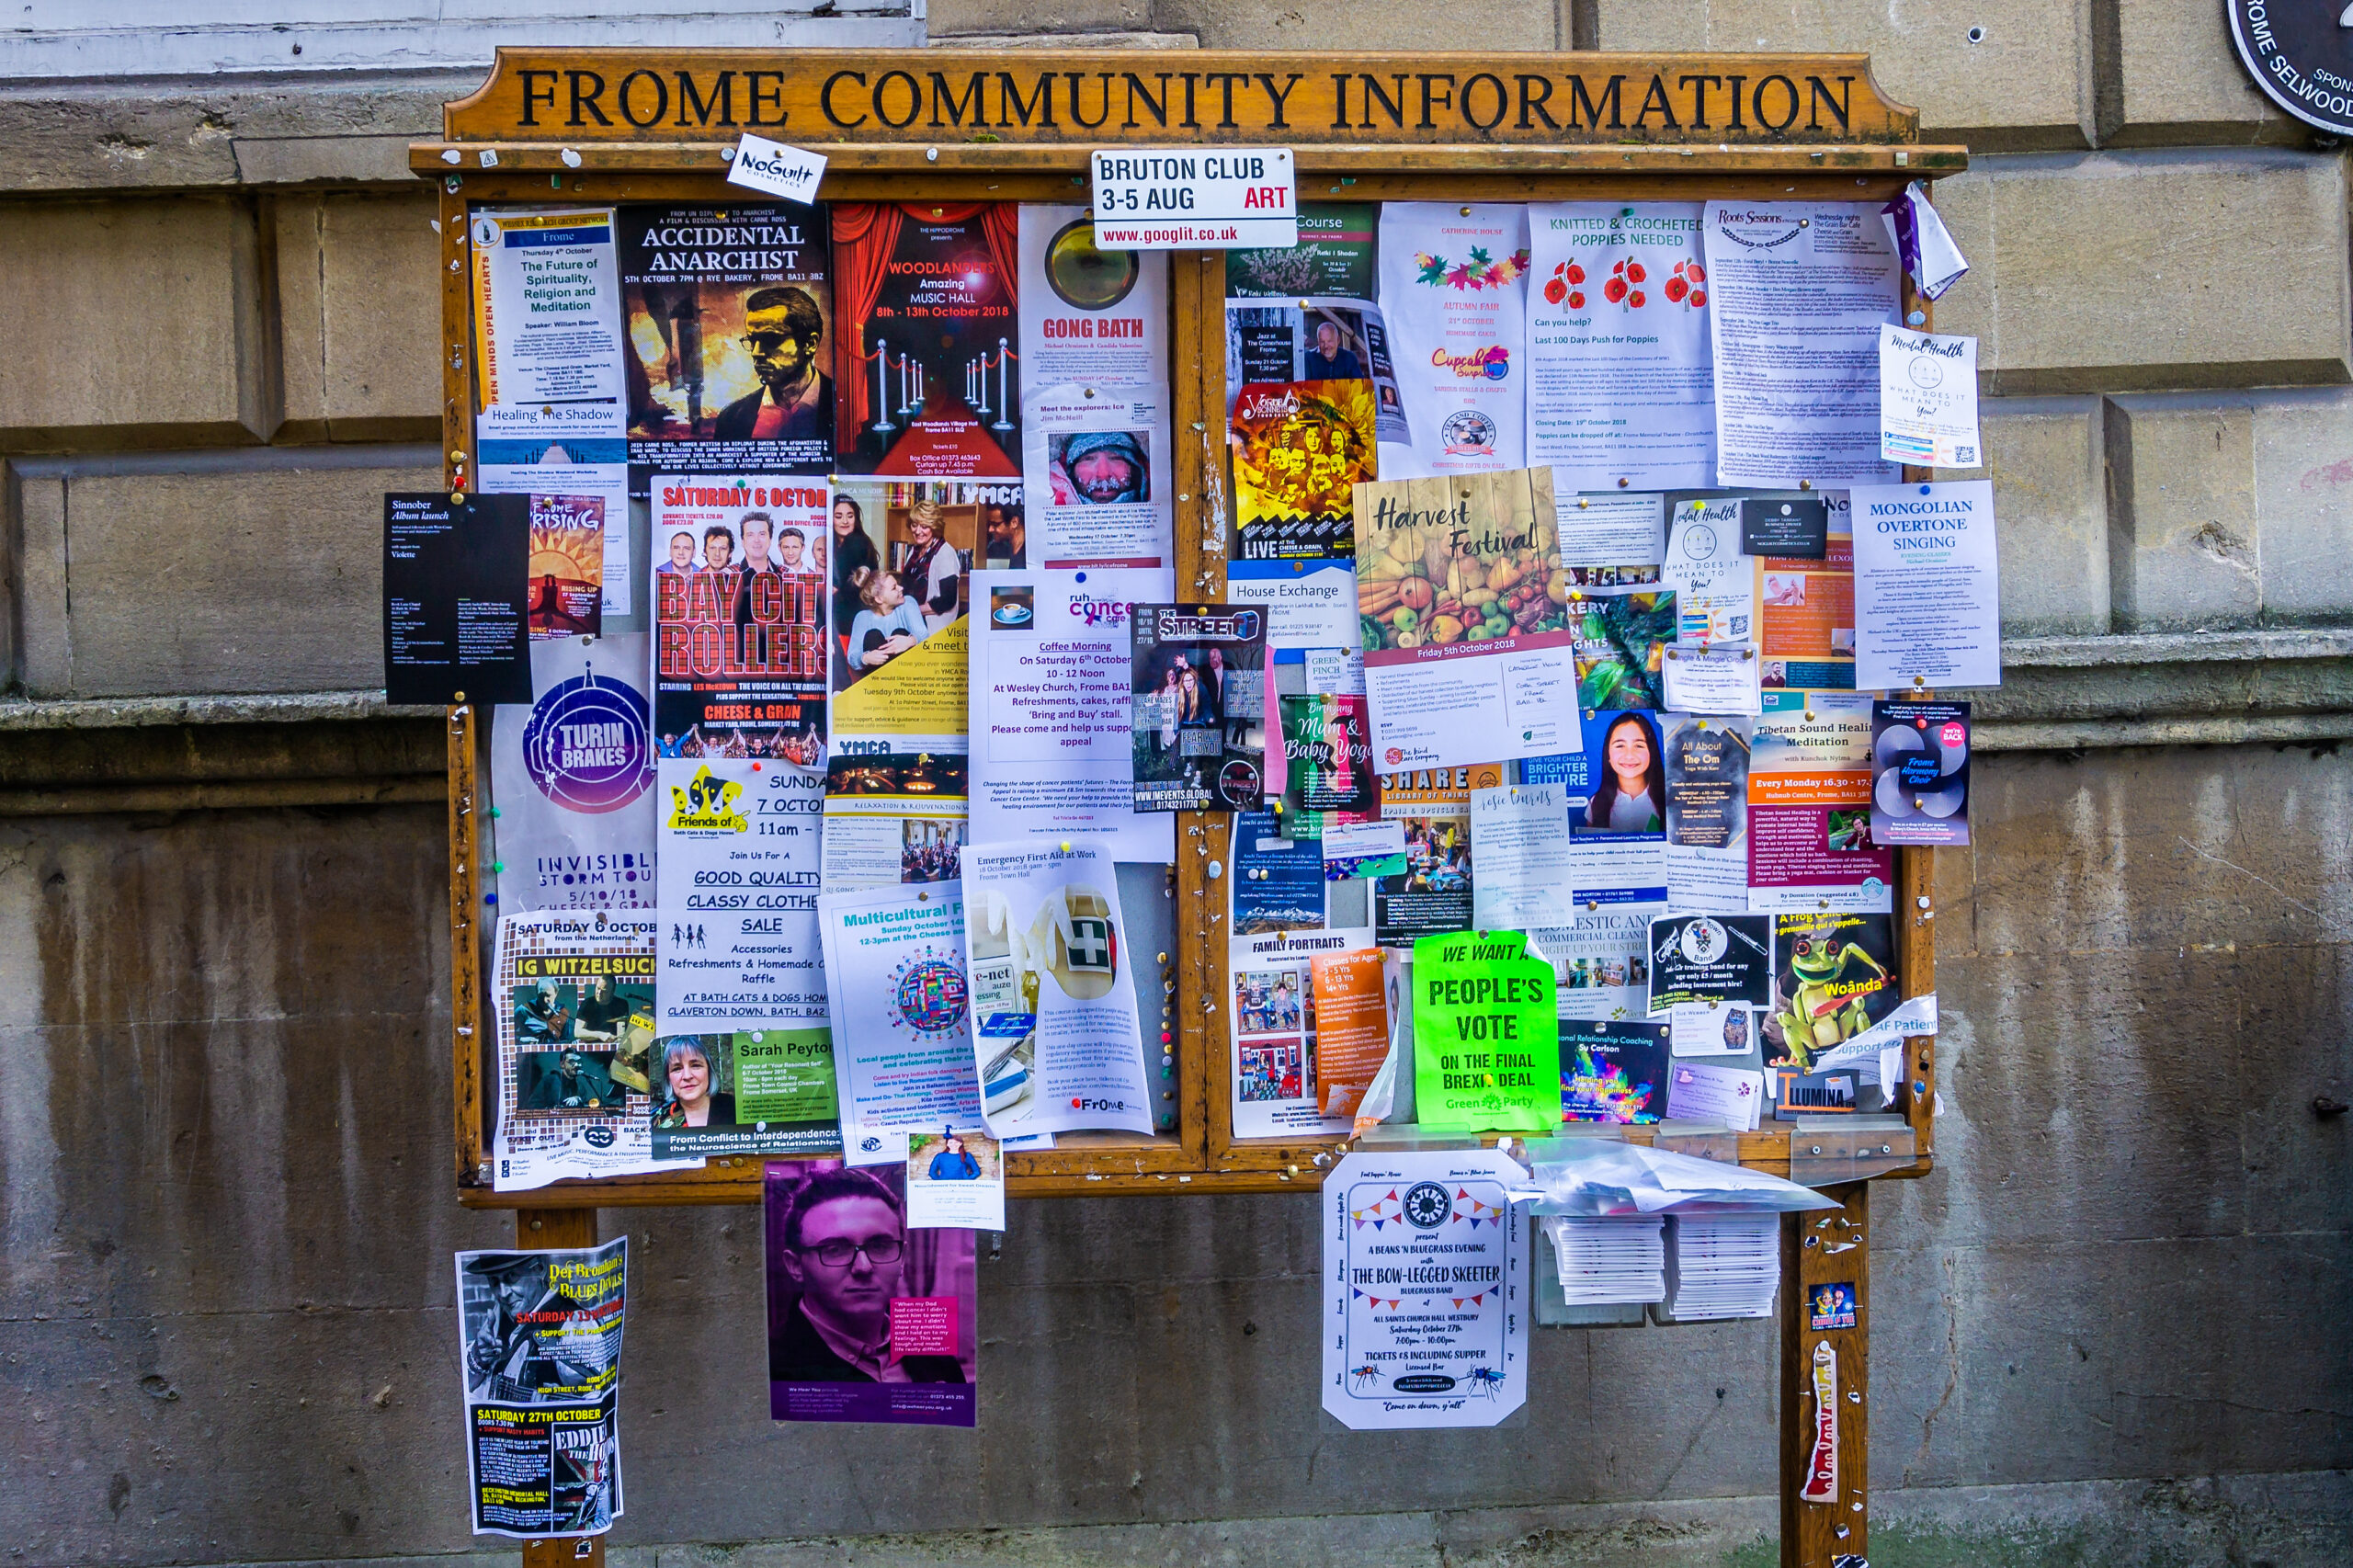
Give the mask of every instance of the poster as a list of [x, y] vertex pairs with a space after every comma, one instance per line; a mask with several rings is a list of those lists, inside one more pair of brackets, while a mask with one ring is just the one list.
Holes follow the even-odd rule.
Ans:
[[1771, 993], [1772, 921], [1767, 916], [1742, 914], [1726, 915], [1675, 914], [1653, 919], [1650, 936], [1652, 968], [1648, 1009], [1654, 1019], [1678, 1006], [1712, 1003], [1763, 1006]]
[[1636, 574], [1618, 573], [1616, 582], [1593, 581], [1608, 574], [1572, 574], [1580, 579], [1569, 590], [1568, 615], [1574, 646], [1577, 704], [1588, 710], [1650, 710], [1665, 707], [1663, 656], [1665, 645], [1677, 635], [1678, 611], [1675, 592], [1657, 586], [1655, 571]]
[[1376, 286], [1374, 255], [1380, 208], [1376, 202], [1301, 202], [1297, 218], [1297, 244], [1290, 247], [1226, 250], [1225, 256], [1225, 293], [1231, 299], [1370, 298]]
[[[1358, 928], [1234, 936], [1229, 939], [1227, 971], [1233, 994], [1231, 1031], [1232, 1134], [1237, 1138], [1347, 1135], [1354, 1100], [1344, 1093], [1345, 1109], [1330, 1110], [1321, 1073], [1320, 1037], [1326, 1000], [1337, 1004], [1341, 1048], [1356, 1098], [1369, 1085], [1386, 1049], [1386, 1012], [1382, 998], [1380, 960], [1369, 929]], [[1370, 1031], [1374, 1042], [1368, 1047], [1366, 975], [1361, 968], [1334, 972], [1323, 996], [1314, 990], [1317, 960], [1354, 952], [1370, 958], [1370, 1008], [1381, 1016]], [[1371, 1068], [1362, 1065], [1370, 1051]]]
[[1647, 1017], [1650, 975], [1649, 921], [1666, 908], [1662, 901], [1580, 907], [1575, 920], [1568, 926], [1538, 928], [1530, 932], [1531, 945], [1544, 955], [1555, 971], [1557, 1017], [1563, 1020], [1639, 1020]]
[[1527, 1221], [1509, 1196], [1527, 1178], [1508, 1155], [1491, 1150], [1352, 1153], [1336, 1165], [1323, 1185], [1324, 1266], [1323, 1404], [1327, 1413], [1353, 1430], [1495, 1426], [1525, 1403], [1529, 1312]]
[[1749, 909], [1810, 911], [1824, 908], [1886, 911], [1892, 908], [1893, 851], [1870, 834], [1872, 698], [1867, 692], [1767, 690], [1753, 733], [1749, 780]]
[[1292, 294], [1280, 299], [1238, 298], [1228, 300], [1226, 321], [1227, 386], [1238, 389], [1253, 383], [1267, 385], [1348, 381], [1369, 382], [1377, 443], [1402, 443], [1411, 440], [1389, 338], [1378, 307], [1366, 297], [1308, 298]]
[[1563, 1113], [1566, 1119], [1630, 1124], [1655, 1123], [1665, 1114], [1669, 1065], [1667, 1025], [1656, 1020], [1637, 1018], [1622, 1020], [1563, 1020], [1559, 1027]]
[[659, 917], [658, 1027], [664, 1034], [815, 1027], [828, 1018], [817, 922], [822, 774], [785, 764], [722, 757], [663, 761], [658, 765], [657, 909]]
[[1138, 603], [1130, 607], [1134, 805], [1138, 812], [1257, 809], [1265, 795], [1267, 744], [1266, 617], [1261, 609], [1240, 605], [1177, 605]]
[[1561, 1120], [1554, 977], [1549, 963], [1529, 949], [1526, 935], [1516, 931], [1462, 932], [1420, 937], [1415, 944], [1412, 974], [1416, 1117], [1425, 1131], [1548, 1131]]
[[1528, 462], [1552, 464], [1562, 490], [1701, 488], [1715, 483], [1715, 411], [1708, 286], [1699, 203], [1607, 201], [1529, 204], [1531, 259], [1528, 303]]
[[1169, 432], [1170, 407], [1165, 386], [1064, 381], [1042, 386], [1029, 395], [1024, 411], [1024, 487], [1027, 529], [1040, 563], [1048, 568], [1154, 567], [1173, 563], [1174, 466]]
[[1478, 929], [1529, 929], [1570, 924], [1574, 918], [1572, 836], [1564, 790], [1558, 783], [1473, 790], [1469, 799], [1472, 844], [1481, 872], [1476, 883], [1472, 926]]
[[528, 494], [529, 550], [526, 567], [529, 633], [533, 642], [598, 633], [602, 630], [603, 567], [608, 529], [607, 499], [603, 494]]
[[1354, 489], [1377, 472], [1371, 383], [1352, 379], [1242, 384], [1228, 416], [1236, 494], [1236, 567], [1285, 562], [1347, 562], [1356, 551]]
[[1659, 494], [1583, 494], [1563, 487], [1560, 469], [1555, 465], [1555, 517], [1560, 562], [1572, 586], [1586, 586], [1586, 579], [1576, 568], [1617, 568], [1619, 581], [1656, 583], [1655, 572], [1639, 576], [1630, 574], [1638, 567], [1655, 567], [1665, 555], [1666, 497]]
[[1245, 934], [1324, 928], [1326, 923], [1326, 892], [1320, 842], [1281, 837], [1273, 812], [1236, 812], [1233, 831], [1233, 931]]
[[1870, 835], [1878, 845], [1966, 846], [1970, 843], [1969, 809], [1970, 703], [1881, 701], [1873, 703], [1871, 714], [1872, 806]]
[[1588, 710], [1584, 722], [1584, 750], [1524, 761], [1518, 767], [1521, 785], [1559, 784], [1565, 802], [1570, 838], [1569, 894], [1581, 915], [1612, 906], [1663, 902], [1665, 898], [1664, 746], [1659, 729], [1660, 714], [1647, 710]]
[[1130, 609], [1135, 602], [1168, 603], [1173, 586], [1168, 570], [983, 572], [972, 575], [969, 704], [972, 725], [970, 781], [972, 841], [1026, 839], [1051, 845], [1086, 835], [1104, 841], [1116, 860], [1165, 863], [1174, 856], [1173, 816], [1135, 809]]
[[1802, 480], [1820, 489], [1894, 483], [1901, 475], [1881, 454], [1879, 348], [1881, 326], [1898, 321], [1901, 270], [1875, 204], [1802, 201], [1710, 202], [1705, 208], [1705, 254], [1715, 376], [1718, 484], [1795, 487]]
[[977, 1417], [977, 1251], [974, 1233], [963, 1228], [915, 1229], [909, 1226], [904, 1166], [847, 1167], [836, 1158], [767, 1161], [763, 1184], [769, 1403], [773, 1420], [973, 1426]]
[[631, 493], [641, 495], [654, 472], [824, 474], [832, 465], [835, 302], [828, 271], [825, 209], [791, 203], [746, 202], [721, 207], [636, 203], [621, 209], [620, 248], [628, 355], [625, 359]]
[[1378, 779], [1371, 767], [1368, 716], [1362, 696], [1316, 695], [1282, 696], [1278, 699], [1281, 717], [1282, 807], [1288, 826], [1324, 812], [1352, 813], [1361, 817], [1376, 814], [1379, 807]]
[[1411, 445], [1392, 445], [1381, 455], [1381, 473], [1391, 480], [1518, 469], [1526, 465], [1528, 269], [1529, 266], [1529, 208], [1514, 203], [1472, 204], [1383, 202], [1379, 223], [1379, 304], [1391, 335]]
[[1558, 575], [1557, 523], [1548, 469], [1358, 485], [1357, 572], [1376, 763], [1385, 770], [1495, 761], [1556, 753], [1577, 746], [1573, 642], [1565, 581]]
[[835, 1051], [826, 1028], [747, 1029], [708, 1035], [676, 1034], [657, 1040], [651, 1065], [653, 1145], [657, 1158], [705, 1157], [833, 1153], [841, 1146]]
[[2001, 683], [1998, 563], [1992, 484], [1982, 480], [1860, 488], [1851, 493], [1856, 684], [1868, 690], [1908, 687], [1986, 687]]
[[626, 1314], [627, 1237], [593, 1248], [539, 1251], [466, 1251], [456, 1254], [456, 1285], [473, 1533], [531, 1539], [603, 1535], [624, 1512], [617, 1415]]
[[620, 340], [621, 305], [612, 209], [476, 209], [470, 218], [480, 437], [613, 438], [622, 434], [624, 379]]
[[384, 673], [389, 703], [444, 707], [469, 701], [486, 704], [529, 702], [531, 695], [528, 609], [529, 506], [523, 495], [477, 495], [460, 505], [442, 494], [386, 493], [384, 499], [382, 574]]
[[1742, 505], [1740, 497], [1722, 496], [1679, 500], [1673, 508], [1660, 581], [1675, 594], [1677, 618], [1674, 639], [1684, 648], [1749, 644], [1756, 634], [1756, 583], [1751, 561], [1742, 553]]
[[1880, 327], [1881, 455], [1886, 461], [1936, 468], [1975, 468], [1983, 466], [1978, 417], [1977, 338], [1953, 336], [1910, 331], [1887, 322]]
[[1352, 950], [1317, 955], [1311, 963], [1311, 994], [1314, 1028], [1314, 1073], [1318, 1106], [1326, 1119], [1358, 1119], [1367, 1095], [1390, 1056], [1392, 1039], [1391, 1006], [1392, 993], [1390, 958], [1379, 950], [1360, 947]]
[[1900, 1002], [1892, 915], [1833, 911], [1779, 915], [1773, 917], [1774, 969], [1770, 1012], [1762, 1024], [1768, 1075], [1790, 1070], [1805, 1075], [1817, 1073], [1821, 1058], [1894, 1012]]
[[970, 999], [964, 948], [964, 897], [960, 881], [913, 887], [890, 887], [822, 896], [818, 903], [836, 1061], [841, 1078], [841, 1140], [850, 1164], [862, 1165], [907, 1157], [906, 1134], [925, 1128], [977, 1132], [982, 1127], [981, 1100], [968, 1023]]
[[654, 921], [649, 915], [551, 910], [506, 915], [498, 920], [491, 995], [498, 1016], [492, 1148], [494, 1190], [504, 1192], [539, 1187], [561, 1179], [642, 1173], [661, 1167], [651, 1144], [648, 1065], [654, 1039]]
[[822, 767], [824, 748], [826, 593], [820, 558], [829, 516], [824, 482], [662, 473], [651, 481], [654, 548], [661, 558], [653, 574], [654, 719], [662, 758], [776, 758], [804, 767]]
[[1020, 414], [1025, 386], [1040, 379], [1025, 372], [1016, 304], [1020, 271], [1017, 206], [1008, 201], [948, 204], [861, 203], [835, 205], [831, 219], [841, 319], [835, 357], [835, 472], [927, 479], [1018, 480], [1021, 472]]
[[1752, 717], [1761, 713], [1761, 664], [1753, 647], [1722, 647], [1687, 648], [1672, 645], [1665, 648], [1662, 673], [1664, 706], [1672, 711], [1714, 716]]
[[650, 640], [641, 634], [538, 642], [530, 650], [534, 701], [496, 706], [491, 726], [492, 798], [500, 812], [491, 827], [499, 910], [507, 914], [536, 909], [650, 909], [654, 903], [653, 811], [642, 802], [654, 783], [654, 750], [647, 684]]
[[1395, 771], [1381, 777], [1381, 820], [1400, 824], [1404, 838], [1405, 869], [1374, 880], [1371, 899], [1377, 940], [1384, 947], [1410, 949], [1421, 936], [1464, 930], [1472, 926], [1477, 885], [1470, 817], [1471, 793], [1502, 784], [1505, 775], [1500, 764]]
[[1105, 842], [1074, 840], [1068, 847], [1026, 842], [973, 845], [965, 853], [966, 952], [971, 991], [972, 1029], [988, 1131], [999, 1138], [1076, 1129], [1154, 1131], [1130, 952], [1124, 937], [1112, 854]]
[[1668, 713], [1661, 716], [1665, 763], [1665, 780], [1666, 803], [1665, 849], [1668, 903], [1679, 910], [1737, 912], [1747, 909], [1749, 728], [1748, 722]]
[[1163, 388], [1170, 381], [1166, 346], [1168, 256], [1165, 252], [1099, 250], [1095, 245], [1091, 210], [1084, 206], [1022, 202], [1017, 209], [1018, 293], [1029, 308], [1019, 312], [1021, 379], [1031, 387], [1074, 381]]
[[909, 1226], [919, 1228], [959, 1228], [1002, 1233], [1006, 1228], [1006, 1189], [1002, 1146], [979, 1131], [963, 1132], [944, 1131], [911, 1133], [906, 1140], [905, 1175]]
[[[561, 607], [567, 597], [578, 612], [581, 583], [595, 581], [599, 619], [595, 629], [601, 633], [644, 631], [632, 558], [625, 443], [617, 434], [610, 438], [483, 437], [477, 444], [479, 490], [482, 494], [517, 494], [553, 499], [583, 523], [593, 517], [601, 526], [601, 540], [589, 549], [585, 540], [565, 538], [563, 551], [541, 562], [535, 506], [532, 560], [527, 562], [535, 621], [541, 603]], [[543, 593], [542, 575], [573, 579], [563, 597]], [[594, 555], [594, 578], [583, 576]]]
[[1855, 687], [1856, 619], [1847, 496], [1844, 493], [1829, 497], [1824, 551], [1819, 558], [1749, 556], [1754, 577], [1763, 690], [1852, 691]]

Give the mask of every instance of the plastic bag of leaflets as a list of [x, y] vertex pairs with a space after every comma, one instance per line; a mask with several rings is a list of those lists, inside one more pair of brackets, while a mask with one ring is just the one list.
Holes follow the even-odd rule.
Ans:
[[1781, 1212], [1840, 1208], [1826, 1196], [1783, 1178], [1734, 1165], [1608, 1139], [1564, 1138], [1529, 1140], [1520, 1152], [1530, 1166], [1527, 1186], [1513, 1192], [1514, 1200], [1534, 1200], [1533, 1214], [1602, 1217], [1676, 1213]]

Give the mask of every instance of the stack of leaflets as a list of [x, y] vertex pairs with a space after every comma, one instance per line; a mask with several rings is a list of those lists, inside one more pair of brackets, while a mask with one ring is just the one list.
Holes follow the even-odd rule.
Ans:
[[1665, 1263], [1667, 1287], [1664, 1317], [1677, 1322], [1770, 1316], [1779, 1282], [1780, 1215], [1769, 1212], [1673, 1215]]
[[1667, 1290], [1661, 1216], [1595, 1217], [1545, 1216], [1540, 1220], [1555, 1252], [1561, 1286], [1568, 1306], [1618, 1303], [1648, 1303], [1661, 1301]]

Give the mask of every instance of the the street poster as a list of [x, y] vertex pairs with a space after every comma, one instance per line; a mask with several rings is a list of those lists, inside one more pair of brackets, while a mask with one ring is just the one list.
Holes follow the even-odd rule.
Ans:
[[627, 1237], [594, 1248], [540, 1251], [468, 1251], [456, 1254], [456, 1283], [473, 1532], [531, 1540], [603, 1535], [624, 1512], [617, 1415], [627, 1297]]
[[530, 651], [535, 698], [529, 704], [499, 704], [494, 710], [491, 735], [492, 784], [500, 813], [493, 825], [496, 889], [502, 914], [538, 909], [645, 909], [654, 904], [653, 812], [640, 805], [655, 783], [654, 747], [647, 685], [650, 639], [635, 634], [535, 642]]
[[1379, 305], [1390, 335], [1412, 441], [1407, 446], [1383, 441], [1380, 472], [1391, 481], [1522, 468], [1526, 462], [1528, 274], [1530, 261], [1529, 208], [1518, 203], [1390, 202], [1381, 205], [1378, 243]]
[[1417, 1120], [1427, 1131], [1549, 1131], [1561, 1120], [1554, 971], [1520, 931], [1461, 931], [1421, 937], [1414, 945], [1411, 990]]
[[611, 439], [623, 434], [624, 358], [620, 339], [621, 299], [612, 208], [585, 209], [477, 209], [470, 219], [480, 437], [485, 442], [501, 438]]
[[1313, 989], [1316, 962], [1353, 952], [1370, 958], [1370, 1003], [1383, 1019], [1370, 1031], [1385, 1050], [1385, 1019], [1379, 958], [1369, 929], [1356, 928], [1234, 936], [1228, 940], [1228, 974], [1232, 989], [1232, 1126], [1234, 1138], [1347, 1135], [1354, 1099], [1339, 1111], [1329, 1109], [1323, 1079], [1324, 1066], [1322, 1035], [1327, 1000], [1339, 1004], [1344, 1066], [1358, 1097], [1381, 1062], [1376, 1051], [1370, 1071], [1362, 1070], [1366, 997], [1357, 991], [1341, 991], [1345, 975], [1363, 983], [1367, 971], [1334, 971], [1324, 996]]

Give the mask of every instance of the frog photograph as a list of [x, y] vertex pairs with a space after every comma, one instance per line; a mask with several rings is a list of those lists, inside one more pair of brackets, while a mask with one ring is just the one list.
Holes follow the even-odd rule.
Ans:
[[1768, 1065], [1787, 1064], [1810, 1073], [1820, 1054], [1859, 1034], [1895, 1009], [1901, 998], [1894, 972], [1893, 919], [1885, 914], [1782, 914], [1775, 918], [1774, 1005], [1763, 1027]]

